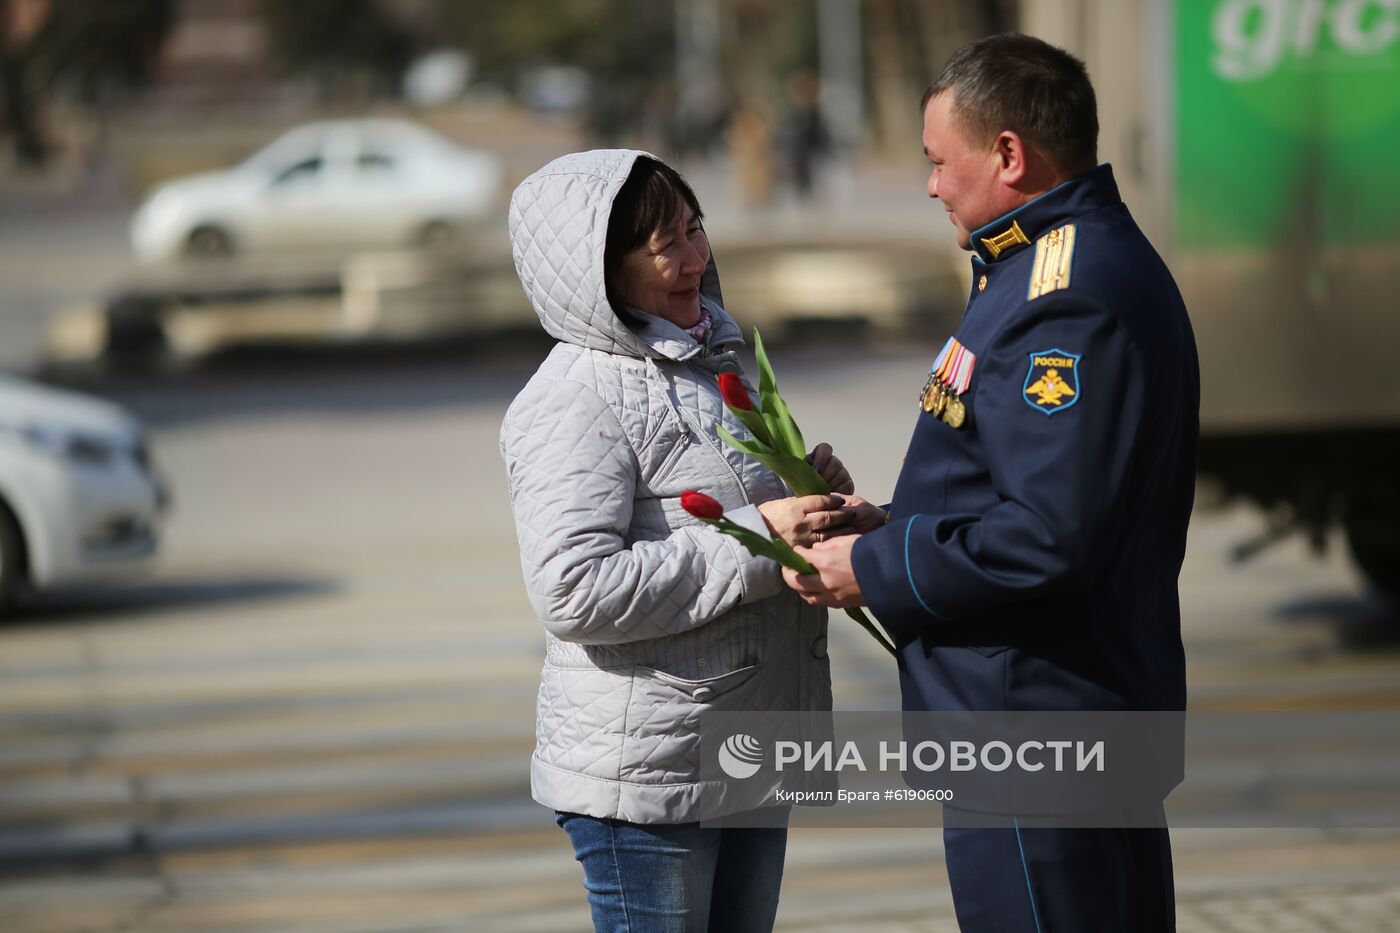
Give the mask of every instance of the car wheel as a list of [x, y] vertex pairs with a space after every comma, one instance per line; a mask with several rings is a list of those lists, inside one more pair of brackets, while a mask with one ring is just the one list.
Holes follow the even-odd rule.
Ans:
[[460, 230], [456, 225], [444, 220], [435, 220], [425, 225], [420, 232], [419, 241], [424, 248], [435, 251], [449, 249], [457, 244], [460, 240]]
[[5, 612], [11, 605], [14, 593], [24, 574], [24, 557], [23, 546], [18, 527], [8, 509], [0, 502], [0, 613]]
[[233, 242], [227, 231], [216, 225], [201, 225], [193, 230], [186, 239], [185, 252], [188, 257], [201, 259], [226, 257], [233, 253]]
[[1385, 511], [1365, 512], [1359, 511], [1345, 522], [1347, 541], [1356, 564], [1372, 585], [1393, 600], [1400, 602], [1400, 528], [1394, 519], [1394, 514]]

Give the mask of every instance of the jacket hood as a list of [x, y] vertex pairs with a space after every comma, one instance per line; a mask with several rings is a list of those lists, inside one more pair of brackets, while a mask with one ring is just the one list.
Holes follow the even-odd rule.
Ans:
[[[611, 149], [574, 153], [555, 159], [525, 179], [512, 194], [508, 218], [513, 260], [520, 280], [546, 332], [561, 342], [629, 356], [686, 360], [705, 349], [679, 327], [659, 317], [636, 311], [633, 323], [622, 320], [607, 300], [603, 266], [607, 228], [613, 202], [638, 157], [657, 157], [640, 150]], [[740, 330], [724, 308], [713, 255], [700, 283], [701, 301], [712, 318], [710, 348], [742, 343]]]

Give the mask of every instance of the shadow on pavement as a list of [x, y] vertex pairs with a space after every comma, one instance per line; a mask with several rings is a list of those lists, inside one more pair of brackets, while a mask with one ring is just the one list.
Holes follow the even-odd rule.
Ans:
[[552, 342], [541, 332], [505, 335], [489, 340], [448, 339], [414, 344], [267, 344], [236, 347], [179, 363], [43, 371], [38, 376], [51, 384], [101, 396], [123, 404], [150, 426], [157, 428], [229, 418], [305, 413], [351, 415], [482, 405], [505, 407], [548, 353]]
[[0, 626], [39, 625], [90, 621], [110, 621], [116, 616], [146, 615], [194, 607], [208, 608], [222, 604], [233, 605], [331, 593], [341, 588], [337, 582], [330, 580], [264, 577], [238, 580], [175, 580], [122, 585], [91, 585], [67, 588], [52, 592], [21, 593], [8, 614], [0, 622]]
[[[129, 408], [150, 427], [161, 428], [235, 417], [305, 413], [349, 416], [454, 407], [491, 407], [503, 412], [555, 344], [539, 328], [521, 329], [479, 338], [447, 338], [409, 343], [253, 344], [231, 347], [201, 358], [173, 363], [43, 371], [38, 377], [53, 384], [106, 397]], [[774, 363], [793, 376], [847, 364], [855, 357], [908, 351], [907, 339], [874, 333], [862, 323], [818, 322], [767, 337], [778, 353]], [[752, 347], [740, 351], [753, 373]], [[751, 340], [751, 328], [745, 328], [745, 341]]]
[[1340, 647], [1349, 650], [1368, 651], [1381, 650], [1400, 651], [1400, 608], [1378, 593], [1366, 593], [1361, 595], [1330, 595], [1293, 601], [1278, 608], [1274, 614], [1286, 624], [1323, 623], [1332, 630]]

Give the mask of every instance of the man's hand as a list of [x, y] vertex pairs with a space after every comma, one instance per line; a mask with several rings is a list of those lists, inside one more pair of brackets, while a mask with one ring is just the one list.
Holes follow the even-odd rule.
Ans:
[[797, 547], [797, 552], [817, 569], [817, 574], [801, 575], [790, 569], [783, 568], [783, 576], [788, 585], [802, 596], [805, 603], [843, 609], [865, 605], [851, 562], [851, 551], [859, 535], [847, 535], [816, 544], [812, 549]]

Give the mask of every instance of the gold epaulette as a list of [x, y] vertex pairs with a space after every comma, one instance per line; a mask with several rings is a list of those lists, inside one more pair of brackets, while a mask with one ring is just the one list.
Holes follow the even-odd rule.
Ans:
[[1070, 224], [1055, 229], [1040, 237], [1036, 242], [1036, 250], [1029, 288], [1028, 299], [1032, 300], [1046, 294], [1069, 286], [1075, 242], [1075, 224]]

